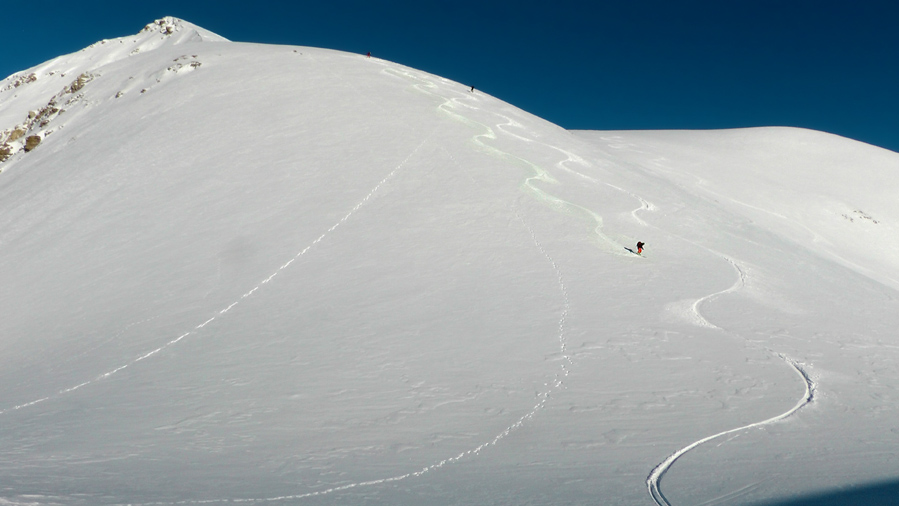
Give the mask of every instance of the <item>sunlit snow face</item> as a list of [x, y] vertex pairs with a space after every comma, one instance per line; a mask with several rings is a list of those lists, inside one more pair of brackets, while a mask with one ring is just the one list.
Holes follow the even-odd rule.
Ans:
[[[306, 502], [324, 496], [340, 503], [596, 503], [707, 504], [724, 497], [760, 502], [883, 476], [893, 456], [865, 450], [889, 432], [895, 413], [886, 399], [899, 378], [892, 339], [896, 326], [895, 193], [890, 176], [896, 157], [845, 139], [797, 129], [756, 129], [715, 132], [568, 132], [471, 87], [364, 54], [222, 42], [198, 27], [167, 17], [134, 37], [106, 41], [33, 68], [36, 78], [0, 95], [5, 142], [14, 147], [0, 174], [0, 419], [0, 503]], [[638, 242], [650, 245], [643, 256], [632, 254]], [[795, 462], [803, 462], [803, 480], [797, 485]], [[29, 135], [42, 140], [25, 153]]]

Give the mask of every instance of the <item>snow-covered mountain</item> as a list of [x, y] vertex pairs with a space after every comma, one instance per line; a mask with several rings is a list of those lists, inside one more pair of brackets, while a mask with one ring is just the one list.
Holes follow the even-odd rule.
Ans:
[[[105, 41], [11, 76], [0, 84], [0, 396], [0, 504], [418, 504], [668, 505], [759, 504], [898, 479], [899, 421], [899, 154], [824, 133], [786, 128], [693, 132], [570, 132], [464, 85], [384, 60], [322, 49], [235, 43], [176, 18], [164, 18], [131, 37]], [[643, 256], [633, 253], [637, 240], [647, 243]]]

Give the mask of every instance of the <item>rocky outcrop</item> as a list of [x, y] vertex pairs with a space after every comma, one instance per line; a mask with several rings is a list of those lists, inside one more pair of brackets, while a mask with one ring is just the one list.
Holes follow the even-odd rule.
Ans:
[[26, 129], [19, 127], [15, 127], [4, 142], [6, 143], [15, 141], [23, 137], [26, 133]]
[[[0, 163], [13, 164], [19, 156], [34, 149], [51, 134], [65, 127], [66, 120], [60, 121], [56, 119], [68, 110], [77, 115], [87, 107], [105, 103], [102, 97], [84, 98], [91, 95], [91, 81], [102, 79], [104, 66], [141, 52], [151, 51], [157, 48], [185, 44], [185, 48], [199, 46], [187, 45], [197, 42], [228, 42], [225, 38], [174, 17], [165, 17], [147, 25], [139, 34], [112, 40], [101, 40], [77, 53], [52, 61], [28, 71], [15, 74], [0, 82], [0, 90], [4, 124], [0, 126]], [[146, 80], [138, 85], [137, 81], [126, 83], [114, 96], [121, 99], [130, 90], [138, 90], [142, 93], [176, 75], [184, 75], [202, 66], [197, 54], [186, 54], [154, 72], [149, 72]], [[29, 85], [29, 93], [23, 95], [19, 90]], [[77, 77], [64, 79], [68, 73]]]
[[80, 75], [69, 85], [64, 89], [64, 93], [69, 94], [73, 94], [80, 90], [89, 82], [95, 77], [91, 73], [85, 72]]
[[11, 80], [11, 81], [2, 91], [10, 90], [28, 84], [37, 80], [37, 75], [34, 73], [26, 75], [18, 76]]
[[154, 22], [145, 26], [139, 33], [151, 32], [156, 31], [166, 35], [171, 35], [179, 26], [179, 21], [177, 18], [169, 17], [155, 20]]
[[25, 142], [24, 149], [25, 152], [30, 152], [40, 144], [42, 139], [39, 135], [32, 135], [27, 137]]

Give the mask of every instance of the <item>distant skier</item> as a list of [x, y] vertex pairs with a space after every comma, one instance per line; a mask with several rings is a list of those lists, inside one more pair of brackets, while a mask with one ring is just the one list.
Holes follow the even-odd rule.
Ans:
[[368, 52], [367, 54], [367, 58], [371, 58], [371, 52]]
[[471, 86], [470, 92], [473, 93], [475, 90], [474, 86]]
[[642, 254], [644, 243], [642, 242], [637, 242], [636, 246], [637, 250], [637, 254]]

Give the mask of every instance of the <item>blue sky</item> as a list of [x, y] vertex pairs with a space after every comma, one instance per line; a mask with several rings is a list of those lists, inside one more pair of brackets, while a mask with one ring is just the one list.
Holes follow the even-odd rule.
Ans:
[[779, 125], [811, 128], [847, 136], [899, 152], [899, 2], [892, 0], [622, 0], [474, 1], [374, 1], [340, 0], [279, 2], [218, 0], [132, 2], [110, 1], [65, 2], [50, 0], [7, 5], [0, 21], [0, 73], [3, 77], [102, 39], [135, 34], [148, 22], [166, 15], [177, 16], [235, 41], [315, 46], [371, 54], [466, 83], [569, 129], [697, 129]]

